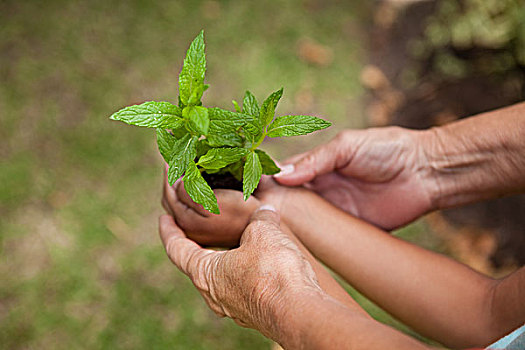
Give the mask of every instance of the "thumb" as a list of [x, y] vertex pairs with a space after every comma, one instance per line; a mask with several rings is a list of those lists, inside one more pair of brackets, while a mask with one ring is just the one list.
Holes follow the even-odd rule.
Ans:
[[282, 171], [274, 176], [277, 182], [284, 185], [291, 186], [298, 186], [313, 180], [320, 175], [332, 172], [338, 167], [338, 163], [348, 163], [340, 159], [344, 152], [342, 149], [343, 142], [342, 137], [338, 136], [328, 143], [320, 146], [304, 154], [303, 157], [293, 162], [282, 167]]
[[260, 237], [264, 236], [263, 232], [268, 234], [271, 232], [280, 232], [280, 216], [274, 206], [268, 204], [264, 204], [255, 211], [251, 216], [250, 221], [241, 238], [240, 243], [241, 247], [245, 243], [250, 242]]
[[263, 204], [253, 213], [250, 219], [250, 223], [257, 222], [257, 221], [262, 222], [268, 223], [279, 227], [280, 222], [280, 218], [279, 214], [274, 206], [269, 204]]

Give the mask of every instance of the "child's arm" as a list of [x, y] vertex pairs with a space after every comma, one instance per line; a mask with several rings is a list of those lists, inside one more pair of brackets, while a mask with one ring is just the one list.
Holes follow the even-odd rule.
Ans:
[[345, 278], [349, 283], [386, 310], [419, 332], [452, 347], [463, 347], [484, 346], [523, 324], [525, 320], [525, 267], [502, 280], [497, 281], [480, 274], [465, 266], [442, 255], [431, 252], [392, 236], [377, 228], [353, 217], [336, 208], [312, 192], [295, 188], [287, 194], [281, 206], [282, 219], [314, 255]]

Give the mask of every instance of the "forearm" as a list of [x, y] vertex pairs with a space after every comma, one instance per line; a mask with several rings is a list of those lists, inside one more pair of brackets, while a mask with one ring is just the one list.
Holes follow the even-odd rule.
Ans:
[[322, 293], [294, 293], [288, 298], [289, 302], [279, 317], [279, 334], [274, 338], [286, 349], [378, 349], [427, 349], [422, 344], [407, 336], [395, 330], [359, 313], [347, 308], [331, 297]]
[[520, 321], [515, 318], [494, 328], [490, 305], [492, 292], [496, 282], [452, 260], [391, 236], [380, 230], [339, 210], [316, 195], [306, 190], [295, 190], [293, 198], [287, 202], [282, 214], [283, 219], [309, 250], [318, 258], [341, 275], [352, 285], [372, 300], [422, 334], [454, 347], [485, 345], [502, 334]]
[[312, 267], [317, 277], [320, 287], [329, 295], [350, 309], [366, 316], [366, 317], [370, 317], [360, 306], [341, 286], [332, 276], [324, 266], [319, 262], [293, 233], [285, 223], [281, 223], [281, 228], [299, 248]]
[[435, 209], [446, 208], [477, 201], [525, 191], [525, 102], [510, 107], [486, 113], [443, 126], [430, 129], [421, 133], [423, 150], [428, 161], [428, 166], [421, 169], [424, 177], [428, 178], [434, 188], [434, 201]]

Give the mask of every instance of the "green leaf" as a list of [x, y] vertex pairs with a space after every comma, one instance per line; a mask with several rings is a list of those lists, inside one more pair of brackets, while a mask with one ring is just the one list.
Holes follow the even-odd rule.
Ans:
[[206, 87], [204, 84], [204, 80], [206, 68], [205, 48], [204, 39], [204, 33], [202, 30], [191, 44], [187, 52], [179, 78], [179, 93], [181, 102], [185, 105], [197, 105]]
[[245, 115], [241, 113], [229, 111], [218, 108], [208, 108], [208, 115], [210, 120], [210, 124], [208, 134], [211, 135], [219, 135], [227, 133], [236, 133], [241, 126], [251, 119], [250, 116]]
[[305, 116], [301, 115], [295, 116], [290, 115], [286, 116], [277, 117], [274, 121], [268, 128], [268, 136], [273, 137], [292, 136], [303, 135], [329, 127], [331, 123], [322, 119], [312, 116]]
[[255, 117], [258, 118], [260, 113], [260, 109], [256, 98], [250, 91], [246, 91], [245, 94], [243, 101], [243, 111], [244, 113]]
[[171, 154], [177, 140], [171, 133], [163, 129], [158, 128], [156, 129], [157, 135], [157, 142], [159, 151], [167, 164], [169, 162], [171, 158]]
[[200, 135], [205, 135], [208, 133], [210, 122], [207, 108], [200, 106], [188, 106], [183, 109], [183, 116], [189, 120], [189, 127], [191, 131]]
[[238, 134], [234, 133], [224, 133], [226, 134], [216, 135], [208, 135], [207, 138], [209, 145], [213, 147], [230, 146], [235, 147], [239, 147], [243, 146], [243, 140]]
[[223, 169], [204, 169], [204, 172], [208, 174], [214, 174], [218, 173]]
[[260, 112], [260, 121], [263, 127], [265, 127], [272, 122], [275, 112], [276, 107], [283, 93], [283, 87], [277, 91], [272, 93], [263, 103]]
[[254, 95], [250, 92], [246, 91], [243, 102], [243, 112], [253, 117], [252, 119], [247, 121], [243, 128], [246, 138], [253, 144], [262, 134], [264, 130], [264, 125], [262, 125], [259, 119], [260, 117], [260, 111], [258, 103]]
[[149, 101], [138, 105], [129, 106], [122, 109], [110, 116], [110, 119], [124, 122], [128, 124], [145, 127], [171, 129], [179, 128], [183, 123], [182, 116], [182, 112], [179, 107], [168, 102], [161, 102]]
[[250, 152], [246, 157], [246, 161], [244, 166], [243, 177], [243, 188], [244, 200], [246, 201], [254, 191], [258, 184], [262, 175], [262, 167], [258, 155], [254, 152]]
[[168, 181], [172, 186], [177, 179], [181, 177], [186, 170], [188, 163], [193, 162], [196, 156], [196, 144], [198, 140], [198, 137], [192, 136], [188, 133], [178, 140], [174, 144], [169, 163], [168, 177]]
[[218, 203], [213, 191], [203, 178], [195, 163], [193, 161], [189, 163], [186, 172], [183, 179], [184, 187], [186, 191], [192, 199], [195, 202], [202, 205], [205, 209], [211, 212], [211, 213], [220, 214]]
[[188, 131], [184, 125], [179, 126], [181, 127], [175, 129], [171, 129], [171, 132], [176, 139], [180, 139], [181, 138], [188, 133]]
[[198, 140], [196, 147], [197, 151], [197, 153], [196, 157], [199, 158], [208, 152], [211, 148], [207, 139], [200, 139], [202, 140]]
[[238, 181], [242, 182], [243, 176], [243, 161], [241, 160], [237, 162], [232, 164], [231, 164], [225, 168], [225, 171], [230, 172]]
[[245, 130], [245, 135], [248, 140], [253, 143], [254, 142], [258, 139], [263, 132], [264, 130], [263, 126], [260, 123], [258, 119], [253, 119], [245, 124], [243, 127], [244, 132]]
[[209, 150], [205, 155], [201, 157], [197, 164], [198, 165], [207, 169], [220, 169], [228, 165], [236, 162], [246, 155], [249, 151], [244, 148], [214, 148]]
[[281, 169], [279, 168], [268, 154], [261, 150], [255, 150], [259, 158], [260, 162], [262, 166], [262, 173], [266, 175], [272, 175], [280, 172]]
[[232, 100], [232, 105], [233, 103], [236, 112], [241, 113], [242, 110], [241, 109], [237, 101], [236, 100]]

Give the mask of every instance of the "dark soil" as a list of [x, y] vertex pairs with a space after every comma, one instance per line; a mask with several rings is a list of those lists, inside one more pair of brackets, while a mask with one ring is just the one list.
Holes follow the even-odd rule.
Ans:
[[209, 174], [203, 171], [202, 175], [212, 189], [228, 189], [242, 191], [243, 187], [242, 183], [229, 173], [223, 174], [216, 173], [214, 174]]
[[[407, 42], [421, 35], [425, 27], [425, 20], [435, 9], [435, 1], [421, 1], [412, 3], [397, 13], [396, 19], [386, 26], [375, 23], [370, 30], [370, 63], [381, 71], [388, 81], [387, 88], [371, 88], [368, 99], [371, 104], [380, 105], [382, 111], [387, 111], [379, 124], [374, 122], [370, 114], [372, 125], [395, 125], [418, 129], [424, 129], [523, 101], [525, 96], [525, 69], [519, 69], [498, 75], [477, 75], [451, 81], [441, 81], [431, 74], [424, 75], [416, 86], [409, 89], [404, 88], [400, 78], [404, 69], [414, 63], [412, 58], [407, 52]], [[499, 245], [491, 258], [494, 267], [512, 263], [520, 265], [525, 264], [525, 235], [523, 235], [525, 224], [525, 195], [517, 195], [505, 198], [483, 202], [441, 212], [443, 216], [450, 223], [459, 228], [469, 226], [491, 231]], [[382, 6], [390, 6], [395, 1], [379, 1]], [[397, 96], [396, 103], [389, 103], [389, 96]], [[475, 54], [482, 55], [483, 51]]]

